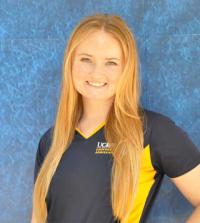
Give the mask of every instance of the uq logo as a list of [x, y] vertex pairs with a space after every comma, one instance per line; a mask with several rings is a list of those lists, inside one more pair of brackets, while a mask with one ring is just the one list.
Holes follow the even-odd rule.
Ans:
[[105, 142], [98, 142], [97, 145], [96, 149], [95, 154], [110, 154], [111, 153], [110, 144], [111, 143]]

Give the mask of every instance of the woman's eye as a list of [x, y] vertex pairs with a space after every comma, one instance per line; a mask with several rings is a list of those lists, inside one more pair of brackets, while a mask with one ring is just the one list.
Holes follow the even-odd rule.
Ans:
[[91, 61], [87, 58], [81, 58], [81, 61]]
[[110, 62], [107, 63], [113, 65], [118, 65], [114, 62], [110, 61]]
[[[81, 58], [81, 61], [90, 62], [92, 61], [88, 58]], [[116, 66], [118, 64], [114, 63], [116, 62], [110, 61], [107, 63], [110, 65], [115, 65]]]

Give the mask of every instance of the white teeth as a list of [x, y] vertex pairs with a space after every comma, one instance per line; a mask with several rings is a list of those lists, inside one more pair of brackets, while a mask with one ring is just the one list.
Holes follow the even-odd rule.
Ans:
[[93, 86], [104, 86], [106, 84], [104, 83], [98, 83], [90, 82], [88, 81], [89, 84]]

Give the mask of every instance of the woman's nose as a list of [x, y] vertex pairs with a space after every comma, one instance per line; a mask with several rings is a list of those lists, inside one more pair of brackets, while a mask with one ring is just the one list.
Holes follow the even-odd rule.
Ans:
[[93, 68], [91, 72], [92, 75], [95, 76], [101, 76], [105, 73], [105, 69], [104, 65], [100, 64], [94, 64]]

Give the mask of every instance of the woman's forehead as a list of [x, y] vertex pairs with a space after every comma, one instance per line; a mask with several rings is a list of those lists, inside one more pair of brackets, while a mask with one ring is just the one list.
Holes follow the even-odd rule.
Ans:
[[76, 57], [77, 56], [87, 56], [92, 58], [93, 57], [100, 57], [103, 59], [111, 59], [120, 60], [122, 56], [122, 50], [120, 46], [119, 45], [105, 44], [104, 45], [93, 42], [94, 43], [86, 43], [88, 44], [83, 43], [77, 46], [75, 50]]

